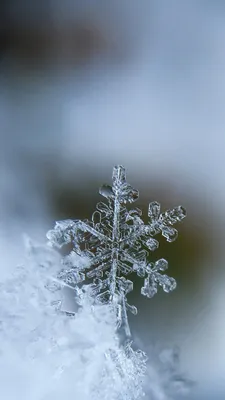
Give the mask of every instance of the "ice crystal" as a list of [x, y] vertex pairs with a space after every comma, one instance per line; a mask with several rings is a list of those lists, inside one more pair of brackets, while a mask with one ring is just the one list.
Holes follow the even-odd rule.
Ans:
[[[149, 253], [159, 248], [159, 242], [155, 237], [161, 233], [169, 243], [177, 239], [178, 233], [173, 225], [183, 220], [186, 215], [185, 209], [180, 205], [161, 214], [161, 208], [159, 203], [155, 201], [150, 203], [148, 209], [149, 222], [145, 224], [142, 218], [142, 211], [138, 208], [128, 210], [127, 205], [136, 201], [140, 193], [127, 182], [124, 166], [117, 166], [113, 168], [112, 186], [103, 185], [98, 192], [107, 199], [107, 204], [103, 202], [98, 203], [90, 221], [72, 220], [57, 221], [54, 229], [48, 232], [47, 237], [52, 246], [61, 247], [72, 242], [73, 248], [69, 255], [64, 257], [62, 270], [58, 277], [66, 283], [77, 289], [84, 283], [90, 285], [96, 301], [104, 304], [109, 303], [115, 307], [117, 312], [117, 321], [118, 327], [123, 326], [128, 337], [130, 334], [127, 313], [127, 309], [136, 315], [137, 309], [134, 305], [130, 305], [127, 300], [127, 294], [133, 290], [133, 282], [125, 276], [135, 272], [138, 276], [144, 278], [144, 284], [140, 291], [142, 295], [152, 298], [157, 292], [160, 285], [166, 293], [176, 289], [176, 280], [163, 273], [169, 267], [167, 262], [164, 258], [154, 262], [149, 262]], [[86, 260], [85, 265], [76, 265], [73, 259], [75, 254]]]

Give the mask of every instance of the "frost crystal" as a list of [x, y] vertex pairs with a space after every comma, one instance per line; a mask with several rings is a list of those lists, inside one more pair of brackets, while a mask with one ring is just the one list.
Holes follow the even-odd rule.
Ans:
[[[137, 208], [128, 210], [126, 205], [135, 202], [139, 196], [139, 192], [127, 183], [125, 170], [123, 166], [117, 166], [113, 168], [112, 186], [104, 185], [100, 188], [99, 193], [108, 200], [108, 204], [99, 201], [91, 221], [67, 220], [57, 222], [54, 229], [48, 232], [47, 237], [52, 246], [61, 247], [72, 242], [73, 248], [69, 255], [63, 259], [63, 269], [57, 278], [74, 287], [78, 292], [84, 281], [90, 286], [96, 301], [104, 304], [109, 303], [116, 308], [118, 328], [123, 327], [127, 336], [130, 336], [127, 314], [127, 309], [136, 315], [137, 308], [127, 303], [127, 294], [133, 290], [133, 282], [125, 277], [134, 272], [140, 277], [144, 278], [144, 284], [141, 290], [141, 294], [150, 298], [156, 294], [160, 285], [166, 293], [176, 289], [176, 280], [162, 273], [169, 267], [167, 261], [163, 259], [153, 262], [149, 262], [149, 253], [159, 248], [159, 241], [154, 237], [160, 233], [170, 242], [174, 241], [178, 235], [177, 230], [172, 226], [176, 223], [182, 221], [186, 215], [185, 209], [181, 206], [176, 207], [161, 214], [160, 204], [155, 201], [150, 203], [148, 209], [149, 223], [145, 224], [141, 217], [143, 212]], [[83, 266], [74, 262], [78, 254], [85, 262]]]

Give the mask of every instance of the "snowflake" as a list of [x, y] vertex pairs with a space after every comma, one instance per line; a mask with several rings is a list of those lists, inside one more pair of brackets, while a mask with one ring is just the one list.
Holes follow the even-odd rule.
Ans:
[[[178, 235], [177, 230], [172, 226], [176, 223], [182, 221], [186, 215], [185, 209], [181, 206], [176, 207], [161, 214], [160, 204], [155, 201], [150, 203], [148, 209], [149, 223], [145, 224], [141, 217], [143, 212], [137, 208], [128, 210], [126, 204], [135, 202], [139, 196], [139, 192], [127, 183], [125, 169], [122, 165], [113, 168], [112, 186], [104, 185], [100, 188], [99, 193], [108, 200], [108, 204], [99, 201], [91, 221], [67, 220], [56, 222], [55, 228], [47, 233], [47, 237], [51, 245], [59, 247], [72, 242], [73, 248], [70, 254], [63, 259], [63, 268], [58, 277], [65, 283], [70, 285], [78, 291], [80, 285], [86, 281], [91, 288], [96, 301], [104, 304], [109, 303], [116, 306], [118, 327], [123, 326], [128, 337], [130, 334], [127, 313], [127, 309], [136, 315], [138, 309], [127, 302], [127, 294], [133, 290], [133, 282], [125, 277], [135, 272], [138, 276], [144, 278], [144, 285], [141, 289], [141, 294], [151, 299], [156, 293], [160, 285], [166, 293], [176, 289], [176, 280], [162, 273], [169, 267], [167, 262], [164, 258], [154, 262], [148, 262], [149, 254], [159, 247], [159, 241], [154, 237], [160, 233], [170, 242], [174, 241]], [[83, 265], [75, 263], [78, 255], [85, 261]]]

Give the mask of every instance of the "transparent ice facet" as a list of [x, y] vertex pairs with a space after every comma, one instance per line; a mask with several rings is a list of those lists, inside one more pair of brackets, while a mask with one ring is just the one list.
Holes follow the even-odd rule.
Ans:
[[154, 269], [157, 271], [166, 271], [164, 270], [168, 269], [168, 264], [167, 260], [163, 259], [159, 259], [159, 260], [155, 262]]

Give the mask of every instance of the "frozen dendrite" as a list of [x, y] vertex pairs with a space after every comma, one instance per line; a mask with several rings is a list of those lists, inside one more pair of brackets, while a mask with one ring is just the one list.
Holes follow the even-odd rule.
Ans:
[[[58, 274], [59, 278], [79, 292], [81, 287], [84, 283], [90, 286], [96, 302], [105, 304], [110, 303], [117, 311], [117, 325], [124, 328], [127, 336], [131, 336], [127, 316], [127, 309], [134, 314], [138, 313], [136, 307], [127, 303], [127, 294], [133, 290], [133, 282], [125, 277], [134, 272], [140, 277], [144, 278], [144, 284], [141, 290], [141, 294], [150, 298], [156, 294], [160, 285], [166, 293], [176, 289], [176, 280], [162, 273], [168, 268], [168, 263], [164, 258], [154, 262], [149, 262], [149, 254], [158, 248], [159, 242], [155, 237], [161, 233], [169, 243], [177, 239], [178, 231], [172, 226], [176, 223], [182, 221], [186, 214], [185, 208], [178, 206], [161, 214], [159, 202], [154, 201], [149, 204], [148, 211], [149, 222], [146, 226], [142, 219], [142, 211], [137, 208], [128, 210], [126, 204], [135, 202], [139, 196], [139, 192], [130, 185], [126, 180], [125, 170], [123, 166], [117, 166], [113, 168], [112, 186], [103, 185], [98, 192], [107, 199], [107, 204], [100, 201], [97, 205], [91, 221], [67, 220], [56, 222], [55, 228], [47, 233], [47, 238], [52, 246], [61, 247], [66, 244], [72, 243], [73, 248], [70, 254], [64, 257], [62, 271]], [[86, 262], [83, 264], [74, 262], [78, 255]]]

